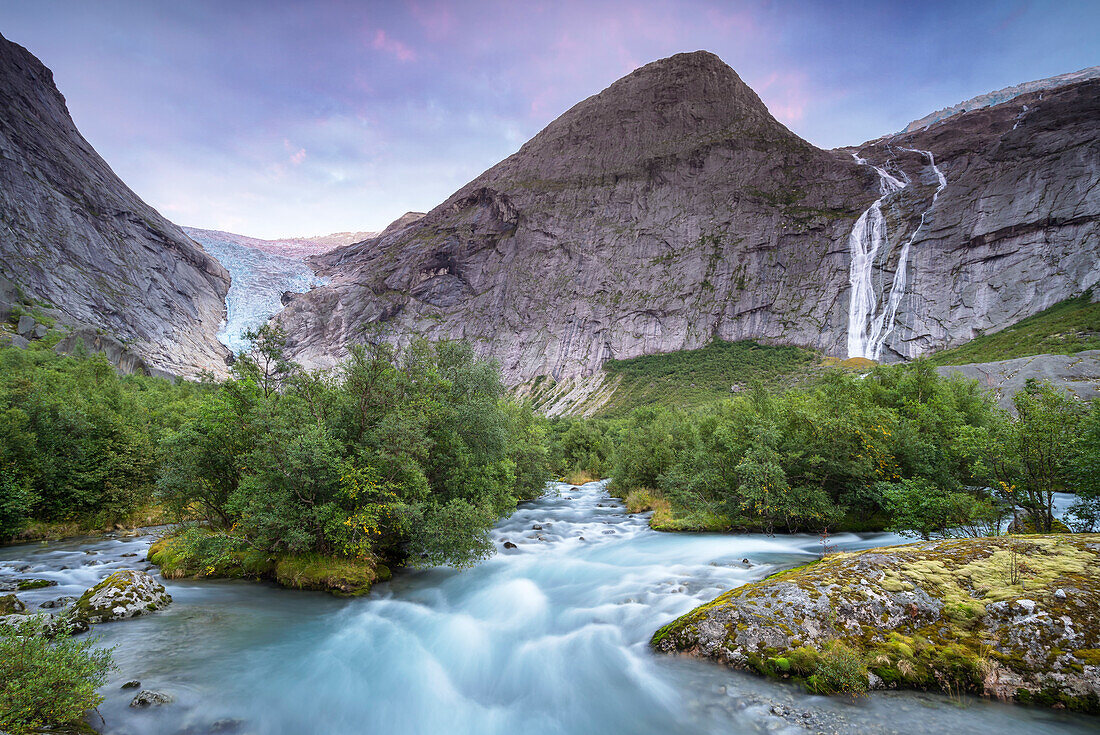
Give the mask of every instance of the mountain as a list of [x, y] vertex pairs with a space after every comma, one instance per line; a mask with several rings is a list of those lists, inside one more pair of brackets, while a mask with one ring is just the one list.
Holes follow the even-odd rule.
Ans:
[[278, 318], [288, 329], [296, 358], [310, 365], [331, 365], [343, 355], [346, 343], [361, 339], [363, 323], [382, 322], [398, 343], [417, 333], [433, 338], [465, 338], [480, 352], [500, 359], [508, 382], [518, 384], [545, 374], [559, 380], [593, 376], [606, 359], [703, 346], [716, 337], [732, 340], [753, 336], [804, 344], [835, 343], [846, 323], [835, 307], [848, 276], [848, 256], [842, 245], [856, 218], [875, 198], [879, 177], [845, 153], [822, 151], [803, 141], [772, 118], [759, 98], [715, 55], [701, 52], [679, 55], [643, 67], [567, 111], [513, 155], [478, 177], [415, 223], [377, 239], [314, 260], [332, 285], [295, 298]]
[[294, 298], [278, 319], [287, 328], [295, 357], [310, 366], [332, 365], [375, 322], [395, 344], [415, 336], [468, 339], [481, 354], [499, 358], [509, 384], [530, 387], [547, 377], [570, 401], [600, 388], [604, 361], [750, 338], [811, 347], [830, 355], [898, 361], [966, 341], [1081, 293], [1099, 279], [1100, 80], [1087, 80], [1014, 97], [1010, 102], [950, 116], [930, 128], [887, 137], [853, 148], [824, 152], [782, 127], [732, 69], [711, 53], [697, 51], [650, 63], [568, 110], [511, 156], [472, 181], [422, 218], [403, 228], [311, 260], [331, 284]]
[[87, 346], [108, 351], [129, 368], [195, 377], [202, 369], [225, 374], [228, 352], [216, 336], [225, 313], [224, 299], [230, 285], [229, 273], [197, 244], [128, 189], [77, 130], [49, 71], [26, 49], [0, 36], [0, 309], [7, 315], [29, 312], [23, 322], [41, 322], [21, 334], [38, 337], [53, 321], [86, 338]]

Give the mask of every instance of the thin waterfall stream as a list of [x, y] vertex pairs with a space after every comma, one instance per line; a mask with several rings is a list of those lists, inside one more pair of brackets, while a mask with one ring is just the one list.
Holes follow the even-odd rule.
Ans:
[[897, 312], [907, 285], [909, 252], [914, 241], [925, 225], [926, 219], [947, 184], [946, 178], [935, 162], [934, 154], [930, 151], [902, 148], [926, 157], [937, 179], [937, 188], [928, 207], [922, 212], [919, 225], [904, 242], [899, 250], [894, 276], [888, 292], [880, 297], [876, 292], [874, 277], [876, 265], [883, 266], [889, 255], [889, 233], [882, 205], [888, 198], [908, 185], [889, 173], [883, 168], [872, 164], [853, 152], [853, 158], [861, 165], [871, 166], [879, 175], [881, 196], [858, 218], [849, 236], [851, 294], [849, 304], [847, 345], [849, 358], [859, 357], [880, 361], [885, 342], [895, 328]]
[[[777, 536], [655, 533], [643, 515], [629, 515], [598, 481], [578, 487], [555, 483], [541, 499], [525, 504], [492, 531], [498, 554], [470, 570], [438, 568], [402, 573], [364, 598], [350, 600], [239, 581], [165, 580], [174, 602], [162, 612], [94, 628], [119, 665], [104, 689], [102, 732], [124, 735], [366, 733], [444, 735], [644, 733], [930, 733], [997, 732], [1001, 735], [1094, 732], [1092, 719], [1056, 711], [915, 692], [881, 692], [855, 701], [807, 695], [801, 688], [702, 661], [654, 654], [647, 643], [656, 628], [731, 588], [820, 556], [820, 538], [810, 535]], [[118, 568], [140, 568], [152, 536], [133, 538], [96, 538], [0, 548], [0, 572], [54, 579], [59, 586], [19, 593], [31, 608], [57, 596], [77, 594]], [[174, 704], [143, 710], [128, 707], [135, 690], [120, 689], [129, 679], [174, 696]], [[829, 542], [841, 549], [862, 549], [906, 540], [881, 533], [836, 536]]]

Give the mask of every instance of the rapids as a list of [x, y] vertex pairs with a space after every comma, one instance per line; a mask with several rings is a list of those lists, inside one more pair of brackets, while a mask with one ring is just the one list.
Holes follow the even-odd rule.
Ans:
[[[115, 646], [118, 669], [103, 690], [103, 732], [138, 735], [221, 733], [303, 734], [316, 733], [442, 734], [789, 733], [1094, 733], [1095, 721], [1047, 710], [910, 692], [878, 693], [855, 702], [807, 695], [798, 688], [697, 660], [653, 655], [646, 643], [657, 627], [730, 588], [819, 555], [821, 541], [815, 536], [664, 534], [649, 530], [644, 516], [629, 516], [598, 482], [582, 486], [553, 485], [543, 498], [524, 505], [492, 531], [499, 553], [471, 570], [439, 568], [400, 574], [365, 598], [344, 601], [319, 593], [294, 592], [248, 582], [165, 581], [175, 601], [163, 613], [95, 627], [103, 645]], [[0, 575], [53, 578], [60, 585], [19, 594], [31, 606], [62, 595], [76, 595], [115, 569], [149, 566], [141, 561], [152, 537], [104, 538], [0, 548]], [[120, 690], [121, 683], [131, 680], [175, 696], [174, 705], [137, 711], [126, 706], [137, 690]], [[903, 541], [889, 534], [849, 535], [829, 539], [836, 548], [857, 549]]]

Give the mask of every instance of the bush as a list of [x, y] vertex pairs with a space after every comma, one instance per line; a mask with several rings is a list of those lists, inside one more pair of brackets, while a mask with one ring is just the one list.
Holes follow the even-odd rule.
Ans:
[[104, 699], [95, 691], [106, 682], [108, 672], [113, 668], [111, 649], [96, 649], [97, 638], [75, 641], [62, 632], [51, 640], [35, 633], [33, 621], [27, 621], [18, 626], [0, 626], [0, 729], [19, 735], [44, 727], [52, 727], [77, 722], [90, 710], [96, 708]]
[[809, 691], [816, 694], [833, 695], [841, 694], [856, 696], [866, 693], [868, 686], [868, 671], [863, 661], [853, 649], [837, 640], [826, 644], [817, 659], [812, 673], [806, 679], [806, 685]]

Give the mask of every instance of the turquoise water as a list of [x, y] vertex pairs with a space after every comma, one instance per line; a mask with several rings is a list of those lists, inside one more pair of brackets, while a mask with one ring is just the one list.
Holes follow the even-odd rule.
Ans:
[[[545, 498], [525, 505], [493, 532], [501, 553], [471, 570], [435, 569], [401, 575], [363, 599], [346, 600], [243, 582], [166, 582], [175, 602], [160, 614], [96, 627], [104, 645], [115, 645], [119, 669], [104, 690], [101, 730], [118, 734], [203, 733], [442, 733], [446, 735], [512, 733], [792, 733], [815, 732], [906, 733], [1095, 733], [1097, 721], [1050, 711], [920, 693], [882, 693], [854, 702], [809, 696], [794, 686], [764, 680], [709, 663], [651, 654], [646, 641], [661, 624], [730, 588], [818, 555], [819, 539], [811, 536], [658, 535], [593, 483], [582, 487], [556, 486]], [[150, 538], [104, 539], [0, 548], [0, 574], [56, 578], [62, 586], [20, 594], [32, 603], [82, 591], [114, 569], [147, 566], [124, 553], [144, 553]], [[176, 703], [152, 711], [128, 708], [133, 692], [118, 688], [132, 678], [176, 697]], [[901, 541], [896, 536], [835, 536], [831, 542], [841, 548], [863, 548]], [[519, 548], [502, 550], [505, 539]]]

